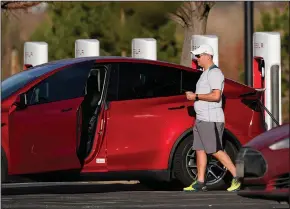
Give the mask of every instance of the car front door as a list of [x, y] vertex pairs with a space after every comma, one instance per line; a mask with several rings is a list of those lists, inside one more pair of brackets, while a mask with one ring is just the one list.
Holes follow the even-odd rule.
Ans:
[[9, 141], [11, 160], [11, 173], [16, 174], [32, 173], [73, 169], [80, 169], [81, 165], [77, 155], [77, 148], [79, 141], [77, 134], [77, 112], [83, 99], [85, 84], [89, 73], [95, 61], [89, 61], [75, 64], [67, 67], [59, 71], [45, 79], [26, 92], [27, 103], [27, 107], [23, 109], [18, 109], [12, 106], [9, 113]]

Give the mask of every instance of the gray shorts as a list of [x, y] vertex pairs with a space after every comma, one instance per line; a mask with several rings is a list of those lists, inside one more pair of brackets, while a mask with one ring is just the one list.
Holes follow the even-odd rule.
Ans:
[[193, 150], [205, 150], [206, 153], [210, 154], [218, 152], [219, 150], [223, 150], [223, 143], [222, 139], [224, 128], [224, 123], [222, 122], [209, 122], [198, 120], [197, 119], [193, 128], [193, 138], [194, 136], [193, 143]]

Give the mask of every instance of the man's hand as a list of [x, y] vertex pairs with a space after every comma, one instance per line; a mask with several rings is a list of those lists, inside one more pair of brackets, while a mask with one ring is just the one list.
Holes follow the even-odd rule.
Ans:
[[187, 91], [186, 93], [185, 91], [187, 99], [191, 101], [194, 101], [196, 97], [196, 94], [190, 91]]

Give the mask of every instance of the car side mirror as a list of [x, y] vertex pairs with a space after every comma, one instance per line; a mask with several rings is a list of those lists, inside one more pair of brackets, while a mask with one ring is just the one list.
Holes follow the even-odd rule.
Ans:
[[27, 106], [27, 95], [24, 93], [20, 94], [16, 97], [15, 103], [14, 101], [13, 106], [14, 104], [17, 108], [18, 109], [25, 109]]

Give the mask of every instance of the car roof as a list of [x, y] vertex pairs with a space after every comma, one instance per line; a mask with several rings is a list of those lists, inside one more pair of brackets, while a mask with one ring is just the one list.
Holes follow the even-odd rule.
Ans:
[[53, 64], [73, 64], [81, 62], [89, 61], [94, 60], [102, 62], [110, 61], [117, 62], [115, 61], [126, 62], [138, 62], [154, 64], [159, 65], [176, 67], [180, 69], [195, 71], [193, 69], [186, 66], [179, 65], [177, 64], [164, 61], [157, 60], [153, 60], [138, 58], [129, 57], [113, 56], [91, 56], [93, 57], [88, 57], [72, 58], [64, 59], [48, 62], [37, 66], [41, 66]]
[[[152, 60], [141, 58], [126, 57], [118, 56], [89, 56], [91, 57], [86, 57], [72, 58], [64, 59], [53, 61], [43, 64], [42, 65], [59, 64], [61, 65], [66, 64], [68, 65], [82, 62], [96, 60], [96, 62], [102, 63], [111, 62], [126, 62], [143, 63], [159, 65], [163, 66], [172, 67], [188, 71], [195, 72], [199, 72], [201, 73], [203, 71], [196, 70], [189, 67], [174, 63], [158, 60]], [[255, 91], [255, 89], [242, 83], [236, 81], [228, 78], [226, 78], [227, 82], [232, 85], [238, 85], [242, 88], [247, 89], [247, 91]], [[37, 65], [40, 66], [42, 66], [41, 65]]]

